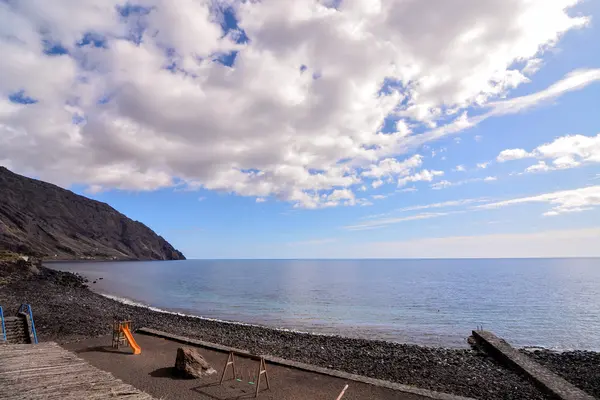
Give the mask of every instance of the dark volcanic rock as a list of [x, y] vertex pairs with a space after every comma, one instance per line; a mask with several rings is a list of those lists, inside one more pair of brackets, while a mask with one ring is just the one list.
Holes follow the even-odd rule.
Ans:
[[175, 365], [175, 369], [178, 375], [185, 378], [199, 378], [216, 373], [216, 372], [206, 361], [198, 351], [197, 349], [189, 347], [178, 347]]
[[99, 259], [181, 260], [186, 258], [164, 239], [140, 222], [133, 221], [106, 204], [79, 195], [51, 184], [17, 175], [0, 166], [0, 249], [47, 258], [68, 259], [92, 258]]

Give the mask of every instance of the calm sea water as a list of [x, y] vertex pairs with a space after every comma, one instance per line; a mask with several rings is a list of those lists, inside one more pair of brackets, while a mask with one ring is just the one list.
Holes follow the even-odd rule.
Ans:
[[600, 259], [459, 259], [453, 260], [197, 260], [162, 262], [52, 263], [51, 268], [81, 273], [93, 280], [103, 277], [91, 286], [94, 290], [166, 310], [177, 311], [199, 316], [314, 332], [438, 346], [461, 347], [472, 329], [480, 325], [495, 332], [518, 346], [540, 346], [556, 349], [579, 349], [600, 350]]

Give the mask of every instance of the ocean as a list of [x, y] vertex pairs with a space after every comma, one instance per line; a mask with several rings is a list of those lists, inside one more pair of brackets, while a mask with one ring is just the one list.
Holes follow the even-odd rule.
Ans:
[[471, 331], [479, 326], [492, 331], [518, 347], [537, 346], [558, 350], [581, 349], [600, 351], [600, 259], [528, 259], [328, 260], [201, 260], [138, 262], [50, 263], [50, 268], [80, 273], [89, 278], [91, 289], [118, 299], [164, 310], [215, 319], [239, 322], [314, 333], [339, 335], [443, 347], [464, 347]]

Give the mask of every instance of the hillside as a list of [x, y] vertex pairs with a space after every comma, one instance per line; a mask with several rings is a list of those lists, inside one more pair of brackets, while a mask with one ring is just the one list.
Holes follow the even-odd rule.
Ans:
[[173, 247], [164, 239], [142, 223], [131, 220], [108, 205], [79, 195], [51, 184], [18, 175], [0, 166], [0, 249], [52, 259], [80, 259], [84, 258], [134, 260], [176, 260], [185, 259], [184, 255]]

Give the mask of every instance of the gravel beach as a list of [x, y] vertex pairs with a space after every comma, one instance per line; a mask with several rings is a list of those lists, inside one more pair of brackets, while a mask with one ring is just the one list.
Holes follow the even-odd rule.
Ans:
[[[113, 318], [132, 319], [134, 327], [147, 327], [243, 349], [260, 354], [268, 354], [288, 359], [438, 391], [482, 399], [543, 399], [547, 398], [524, 378], [475, 350], [433, 348], [379, 341], [281, 331], [263, 327], [242, 325], [158, 312], [142, 307], [123, 304], [95, 293], [88, 289], [83, 278], [70, 273], [60, 272], [43, 267], [26, 268], [0, 262], [0, 302], [7, 315], [16, 311], [20, 303], [31, 303], [40, 341], [55, 341], [63, 343], [109, 334]], [[600, 374], [599, 354], [586, 352], [583, 361], [579, 352], [556, 354], [532, 354], [542, 363], [594, 396], [600, 396], [599, 380]], [[593, 379], [596, 383], [588, 384]]]

